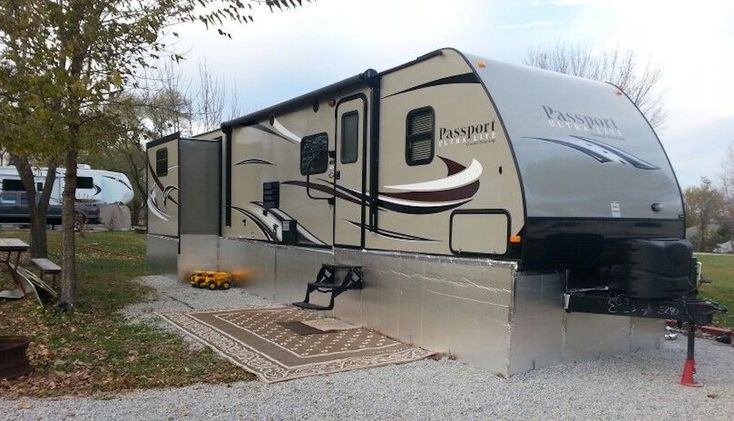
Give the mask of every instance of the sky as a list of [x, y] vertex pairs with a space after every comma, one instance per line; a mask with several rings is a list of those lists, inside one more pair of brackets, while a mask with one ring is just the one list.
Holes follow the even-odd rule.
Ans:
[[179, 36], [174, 48], [185, 53], [186, 60], [180, 64], [183, 76], [195, 80], [201, 61], [225, 82], [232, 98], [236, 97], [237, 111], [225, 110], [225, 114], [244, 114], [294, 97], [372, 68], [384, 70], [441, 47], [454, 47], [465, 52], [513, 63], [521, 63], [530, 48], [555, 46], [560, 43], [585, 46], [597, 50], [619, 47], [636, 52], [639, 58], [661, 68], [663, 73], [661, 84], [668, 118], [658, 132], [683, 188], [697, 184], [704, 175], [717, 180], [728, 147], [734, 140], [734, 2], [713, 0], [690, 2], [674, 0], [515, 0], [320, 0], [295, 10], [271, 14], [266, 7], [255, 10], [255, 23], [226, 27], [233, 39], [222, 37], [198, 24], [187, 24], [176, 28]]

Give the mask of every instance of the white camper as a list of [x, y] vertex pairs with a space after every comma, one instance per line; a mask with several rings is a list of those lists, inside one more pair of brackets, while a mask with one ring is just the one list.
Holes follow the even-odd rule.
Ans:
[[[132, 186], [126, 175], [122, 173], [103, 170], [95, 170], [87, 165], [81, 164], [77, 170], [77, 182], [76, 199], [79, 201], [98, 204], [112, 204], [117, 203], [128, 204], [133, 198], [134, 194]], [[24, 190], [19, 174], [14, 166], [0, 167], [0, 182], [2, 191], [20, 191]], [[62, 201], [65, 169], [57, 169], [56, 177], [50, 199], [51, 204], [60, 205]], [[43, 188], [47, 172], [46, 167], [34, 168], [34, 180], [39, 191]]]
[[[562, 361], [574, 361], [659, 346], [663, 318], [695, 314], [699, 323], [711, 316], [698, 311], [696, 262], [684, 237], [684, 212], [680, 188], [659, 139], [642, 114], [622, 91], [613, 85], [500, 62], [444, 48], [382, 73], [372, 70], [274, 106], [222, 124], [221, 175], [214, 184], [208, 176], [190, 176], [218, 158], [179, 168], [177, 188], [213, 192], [205, 210], [195, 198], [178, 203], [179, 244], [177, 273], [185, 278], [193, 269], [246, 270], [256, 275], [246, 286], [256, 294], [309, 309], [331, 311], [336, 316], [435, 351], [450, 352], [462, 360], [507, 375]], [[153, 206], [174, 218], [172, 209], [159, 207], [172, 203], [173, 191], [160, 176], [148, 189], [156, 191]], [[344, 269], [345, 275], [324, 274], [324, 268]]]

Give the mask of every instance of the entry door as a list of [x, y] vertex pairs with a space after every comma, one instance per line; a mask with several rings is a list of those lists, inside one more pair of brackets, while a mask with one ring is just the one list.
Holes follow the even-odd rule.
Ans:
[[366, 159], [366, 125], [367, 101], [365, 95], [359, 95], [342, 99], [337, 106], [336, 117], [336, 147], [334, 185], [335, 190], [334, 211], [334, 244], [342, 246], [362, 247], [364, 242]]

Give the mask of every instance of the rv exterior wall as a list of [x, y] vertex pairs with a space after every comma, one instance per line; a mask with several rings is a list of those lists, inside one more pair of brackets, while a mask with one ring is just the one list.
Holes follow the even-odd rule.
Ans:
[[[148, 189], [147, 193], [148, 213], [148, 234], [176, 237], [179, 235], [178, 228], [178, 219], [179, 207], [178, 203], [179, 193], [178, 177], [179, 169], [179, 157], [178, 138], [164, 143], [147, 148], [148, 172]], [[165, 154], [165, 161], [159, 171], [157, 158], [163, 159]]]
[[[524, 218], [521, 188], [509, 145], [500, 121], [480, 81], [460, 54], [447, 49], [444, 54], [383, 75], [380, 106], [379, 197], [378, 227], [367, 227], [368, 186], [371, 155], [369, 126], [370, 92], [368, 88], [335, 94], [335, 107], [329, 106], [327, 99], [296, 111], [278, 115], [252, 125], [232, 128], [232, 225], [223, 229], [224, 237], [239, 237], [277, 242], [281, 240], [279, 228], [285, 218], [298, 220], [300, 244], [319, 246], [344, 245], [377, 249], [448, 255], [461, 250], [451, 250], [449, 238], [453, 210], [499, 213], [508, 216], [501, 218], [485, 217], [482, 222], [490, 232], [503, 234], [489, 241], [481, 235], [468, 235], [464, 228], [455, 240], [461, 249], [487, 255], [505, 255], [509, 235], [516, 235], [523, 226]], [[432, 112], [432, 153], [427, 162], [416, 165], [407, 160], [408, 115], [422, 108]], [[301, 138], [325, 132], [335, 157], [325, 173], [312, 175], [308, 179], [300, 173]], [[358, 155], [351, 163], [341, 159], [341, 116], [359, 114]], [[262, 208], [263, 185], [267, 182], [280, 182], [280, 207], [265, 215]], [[333, 206], [327, 201], [337, 191]]]

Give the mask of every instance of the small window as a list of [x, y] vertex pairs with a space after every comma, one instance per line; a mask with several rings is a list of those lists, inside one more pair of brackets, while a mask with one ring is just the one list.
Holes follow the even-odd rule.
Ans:
[[434, 135], [435, 117], [433, 108], [429, 107], [425, 107], [410, 111], [407, 116], [406, 123], [406, 161], [408, 165], [422, 165], [430, 163], [433, 159], [434, 153]]
[[2, 182], [2, 190], [5, 191], [25, 191], [25, 189], [21, 180], [17, 179], [3, 179]]
[[36, 184], [36, 190], [39, 192], [43, 191], [43, 183], [39, 182], [37, 183]]
[[156, 151], [156, 175], [160, 177], [161, 176], [166, 176], [168, 173], [168, 153], [167, 148], [162, 148]]
[[300, 171], [302, 175], [308, 175], [321, 174], [327, 171], [329, 157], [328, 154], [328, 136], [325, 132], [313, 135], [304, 137], [301, 142]]
[[78, 177], [77, 180], [77, 188], [80, 189], [90, 189], [94, 188], [94, 184], [93, 179], [92, 177]]
[[357, 111], [353, 111], [343, 115], [341, 122], [341, 162], [343, 164], [356, 162], [358, 158], [359, 138], [359, 115]]
[[17, 203], [17, 195], [14, 193], [7, 192], [9, 193], [4, 193], [0, 194], [0, 204], [11, 205], [13, 205]]

